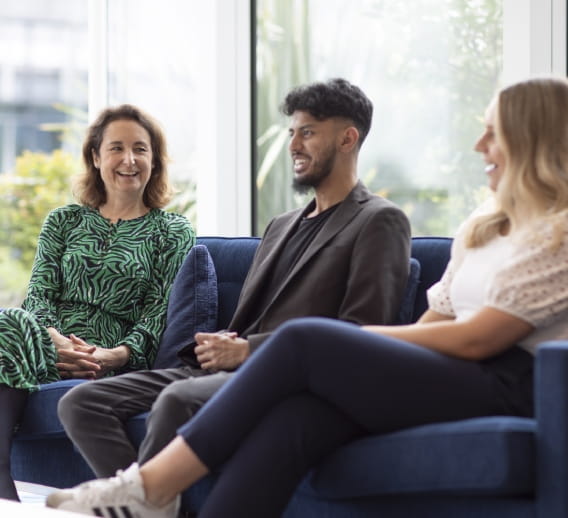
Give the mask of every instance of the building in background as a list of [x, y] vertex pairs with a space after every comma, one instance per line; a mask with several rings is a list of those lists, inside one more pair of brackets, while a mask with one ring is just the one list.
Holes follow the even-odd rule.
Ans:
[[17, 2], [3, 2], [0, 8], [0, 174], [14, 171], [17, 156], [25, 150], [48, 153], [56, 149], [65, 149], [77, 153], [77, 141], [72, 132], [84, 126], [86, 120], [88, 93], [88, 57], [87, 2], [71, 2], [64, 0], [47, 0], [32, 2], [21, 0]]

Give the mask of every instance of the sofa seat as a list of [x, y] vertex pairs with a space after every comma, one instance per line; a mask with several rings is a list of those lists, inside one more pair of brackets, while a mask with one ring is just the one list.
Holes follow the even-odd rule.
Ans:
[[[535, 439], [536, 423], [534, 419], [499, 416], [420, 426], [382, 436], [372, 436], [357, 440], [339, 449], [308, 474], [299, 487], [286, 513], [286, 518], [297, 518], [345, 516], [362, 516], [394, 516], [409, 517], [465, 516], [454, 514], [456, 508], [463, 509], [464, 501], [471, 497], [471, 516], [482, 516], [484, 505], [494, 510], [496, 505], [502, 505], [503, 511], [518, 507], [519, 517], [526, 516], [526, 509], [519, 505], [519, 497], [533, 498], [535, 485]], [[202, 506], [215, 480], [215, 476], [208, 476], [183, 494], [184, 508], [195, 512]], [[426, 501], [428, 508], [435, 510], [434, 514], [423, 514]]]
[[329, 457], [307, 477], [300, 490], [319, 498], [334, 499], [362, 497], [373, 495], [420, 493], [439, 494], [527, 495], [534, 493], [535, 481], [535, 434], [536, 424], [533, 419], [510, 417], [486, 417], [421, 426], [382, 436], [370, 436], [353, 442], [343, 447]]
[[65, 437], [65, 432], [55, 410], [59, 400], [69, 389], [85, 381], [76, 379], [74, 380], [64, 380], [41, 385], [38, 391], [31, 394], [29, 398], [24, 412], [24, 416], [17, 435], [18, 440], [32, 440]]

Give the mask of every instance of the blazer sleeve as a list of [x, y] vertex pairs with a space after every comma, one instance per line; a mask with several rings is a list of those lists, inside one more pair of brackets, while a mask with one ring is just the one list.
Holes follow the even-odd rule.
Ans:
[[361, 325], [372, 324], [392, 324], [396, 319], [408, 280], [411, 236], [409, 221], [406, 216], [398, 207], [389, 206], [373, 213], [366, 220], [360, 229], [352, 250], [351, 263], [345, 294], [338, 315], [339, 319]]

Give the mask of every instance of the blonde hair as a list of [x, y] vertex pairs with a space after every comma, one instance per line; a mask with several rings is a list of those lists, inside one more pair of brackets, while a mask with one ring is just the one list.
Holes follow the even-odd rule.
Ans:
[[143, 195], [144, 204], [150, 208], [162, 208], [171, 200], [173, 189], [169, 181], [167, 165], [168, 161], [167, 145], [164, 134], [158, 122], [149, 115], [133, 105], [124, 104], [117, 107], [110, 107], [103, 110], [88, 129], [82, 152], [85, 172], [75, 180], [74, 192], [79, 202], [93, 208], [97, 208], [106, 202], [106, 190], [99, 171], [94, 164], [93, 151], [98, 155], [105, 131], [109, 124], [118, 120], [132, 120], [144, 128], [150, 136], [153, 158], [153, 166], [152, 173]]
[[[472, 222], [466, 235], [466, 247], [479, 247], [506, 230], [515, 231], [523, 229], [536, 232], [534, 223], [542, 222], [546, 218], [558, 221], [559, 213], [568, 209], [568, 80], [547, 78], [543, 79], [533, 79], [515, 84], [504, 89], [497, 95], [495, 128], [497, 141], [500, 145], [505, 161], [505, 167], [496, 191], [496, 209], [493, 213], [481, 216]], [[563, 228], [554, 222], [553, 246], [559, 246]]]

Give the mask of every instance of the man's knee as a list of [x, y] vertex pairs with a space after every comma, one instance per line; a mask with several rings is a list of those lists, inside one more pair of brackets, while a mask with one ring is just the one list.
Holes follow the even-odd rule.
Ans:
[[152, 414], [162, 414], [168, 416], [177, 415], [189, 418], [207, 402], [229, 377], [230, 373], [216, 373], [216, 374], [190, 378], [183, 380], [176, 381], [165, 387], [156, 400], [152, 408]]
[[191, 380], [183, 380], [172, 383], [163, 389], [152, 406], [151, 414], [155, 417], [160, 415], [171, 418], [174, 416], [191, 415], [197, 410], [198, 404], [193, 392]]
[[86, 409], [85, 403], [90, 400], [92, 389], [92, 383], [87, 382], [83, 382], [70, 390], [60, 398], [57, 409], [59, 418], [65, 426], [79, 420]]

